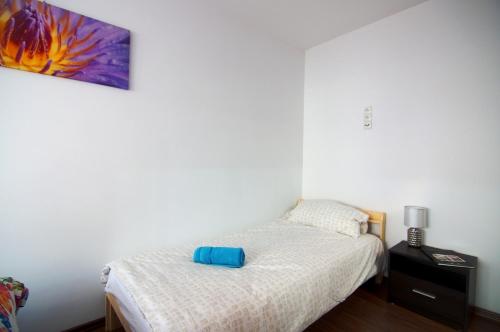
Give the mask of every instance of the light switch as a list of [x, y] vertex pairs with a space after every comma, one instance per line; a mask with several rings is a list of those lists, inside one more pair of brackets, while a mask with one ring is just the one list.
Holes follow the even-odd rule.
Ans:
[[363, 125], [365, 129], [371, 129], [372, 127], [372, 106], [369, 106], [365, 108], [363, 114]]

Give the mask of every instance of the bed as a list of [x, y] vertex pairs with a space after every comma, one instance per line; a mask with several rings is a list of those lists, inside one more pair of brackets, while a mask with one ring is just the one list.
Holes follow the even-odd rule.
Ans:
[[[363, 234], [357, 239], [334, 232], [327, 232], [313, 227], [277, 221], [226, 237], [189, 246], [153, 251], [110, 263], [105, 270], [106, 331], [112, 331], [122, 327], [128, 331], [302, 331], [350, 295], [363, 283], [381, 271], [385, 233], [385, 213], [365, 210], [369, 217], [370, 232], [379, 234]], [[246, 251], [246, 265], [240, 269], [194, 264], [191, 259], [194, 248], [200, 245], [225, 246], [242, 246]]]

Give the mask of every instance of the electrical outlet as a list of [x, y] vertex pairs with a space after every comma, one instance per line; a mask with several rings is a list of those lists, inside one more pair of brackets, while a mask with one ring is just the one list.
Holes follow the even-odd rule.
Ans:
[[365, 108], [363, 114], [363, 127], [366, 129], [371, 129], [372, 127], [372, 115], [373, 111], [372, 106], [369, 106]]

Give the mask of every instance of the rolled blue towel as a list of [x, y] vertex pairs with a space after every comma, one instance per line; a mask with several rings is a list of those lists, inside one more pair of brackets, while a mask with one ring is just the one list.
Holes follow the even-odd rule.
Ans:
[[195, 251], [193, 255], [193, 261], [196, 263], [206, 264], [219, 265], [236, 268], [241, 268], [244, 264], [245, 258], [245, 254], [242, 248], [220, 247], [198, 247]]

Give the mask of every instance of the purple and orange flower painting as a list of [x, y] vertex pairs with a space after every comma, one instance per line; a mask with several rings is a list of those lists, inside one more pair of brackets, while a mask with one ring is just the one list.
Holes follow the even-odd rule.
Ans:
[[36, 0], [0, 0], [0, 66], [60, 77], [100, 84], [128, 90], [129, 82], [130, 31]]

